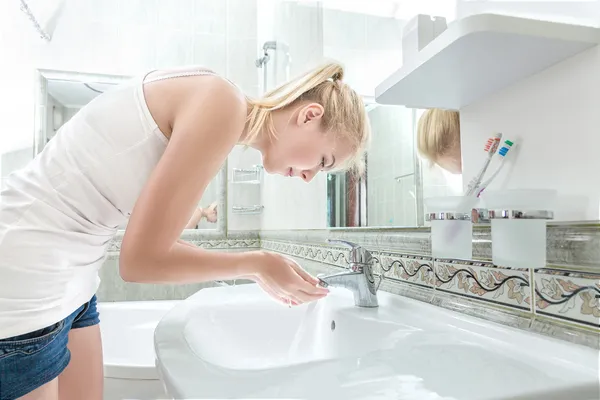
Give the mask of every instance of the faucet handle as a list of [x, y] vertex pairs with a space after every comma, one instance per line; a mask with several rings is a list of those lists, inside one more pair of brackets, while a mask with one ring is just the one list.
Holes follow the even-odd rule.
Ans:
[[349, 262], [352, 264], [371, 264], [372, 260], [371, 254], [368, 250], [357, 244], [348, 241], [337, 239], [328, 239], [328, 242], [334, 244], [340, 244], [346, 247], [350, 248], [350, 257]]

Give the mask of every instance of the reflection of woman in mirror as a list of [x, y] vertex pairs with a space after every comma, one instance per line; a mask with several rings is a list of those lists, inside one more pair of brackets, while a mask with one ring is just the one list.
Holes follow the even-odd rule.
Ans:
[[329, 292], [291, 259], [270, 251], [228, 252], [208, 251], [179, 240], [207, 187], [235, 145], [244, 143], [261, 151], [265, 171], [310, 182], [319, 171], [346, 170], [362, 171], [364, 151], [371, 134], [362, 98], [343, 81], [343, 68], [337, 63], [327, 63], [255, 99], [246, 97], [235, 85], [208, 70], [196, 68], [152, 72], [121, 87], [99, 95], [68, 121], [28, 167], [8, 177], [0, 211], [0, 355], [1, 375], [0, 398], [56, 398], [57, 392], [66, 398], [97, 400], [102, 398], [102, 354], [95, 293], [98, 287], [98, 271], [117, 228], [128, 220], [120, 252], [119, 269], [124, 281], [146, 283], [191, 283], [242, 278], [254, 280], [273, 298], [289, 306], [320, 299]]
[[185, 228], [186, 229], [195, 229], [204, 217], [208, 222], [213, 223], [217, 223], [217, 202], [214, 202], [206, 208], [198, 207], [194, 212], [191, 218]]
[[462, 174], [459, 112], [439, 109], [430, 109], [425, 111], [419, 119], [417, 133], [417, 145], [420, 155], [445, 170], [453, 174]]

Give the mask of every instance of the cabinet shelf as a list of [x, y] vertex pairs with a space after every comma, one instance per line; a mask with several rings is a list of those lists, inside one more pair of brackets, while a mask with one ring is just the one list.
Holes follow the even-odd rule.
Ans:
[[478, 14], [456, 21], [417, 54], [415, 58], [388, 77], [376, 89], [376, 102], [383, 104], [403, 105], [414, 108], [440, 108], [457, 110], [562, 61], [597, 45], [600, 41], [600, 28], [490, 14]]
[[264, 207], [263, 205], [241, 206], [235, 205], [231, 207], [234, 214], [258, 214], [262, 213]]
[[232, 183], [237, 184], [261, 184], [261, 179], [263, 167], [259, 165], [256, 165], [251, 168], [233, 168], [232, 173]]

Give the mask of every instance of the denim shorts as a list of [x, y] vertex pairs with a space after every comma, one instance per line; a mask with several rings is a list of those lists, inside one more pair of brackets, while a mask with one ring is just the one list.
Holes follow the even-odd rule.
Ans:
[[68, 317], [61, 321], [48, 327], [29, 333], [5, 339], [0, 339], [0, 400], [10, 400], [18, 398], [40, 387], [56, 378], [67, 367], [71, 356], [67, 347], [69, 330], [82, 328], [99, 324], [99, 316], [96, 306], [96, 295], [91, 300], [80, 307]]

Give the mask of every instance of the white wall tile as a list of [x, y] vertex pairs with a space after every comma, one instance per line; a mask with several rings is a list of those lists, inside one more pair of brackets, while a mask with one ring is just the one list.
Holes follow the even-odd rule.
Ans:
[[88, 2], [88, 16], [90, 22], [94, 22], [111, 23], [118, 24], [119, 16], [119, 9], [121, 5], [122, 1], [116, 0], [104, 0], [100, 2]]
[[155, 31], [151, 26], [144, 25], [138, 26], [125, 26], [119, 27], [119, 38], [121, 46], [116, 47], [117, 51], [115, 59], [113, 61], [117, 66], [118, 70], [123, 72], [128, 71], [135, 71], [139, 73], [143, 71], [156, 68], [157, 64], [157, 53], [156, 44], [159, 33]]
[[250, 91], [258, 85], [258, 71], [254, 63], [258, 55], [256, 38], [250, 39], [229, 40], [227, 50], [228, 68], [227, 76], [244, 90]]
[[287, 178], [275, 175], [266, 175], [263, 191], [263, 200], [265, 207], [262, 229], [324, 229], [327, 225], [326, 198], [326, 173], [319, 174], [308, 184], [297, 178]]
[[230, 39], [243, 39], [256, 38], [258, 33], [257, 1], [233, 0], [229, 0], [228, 10], [227, 33]]
[[368, 49], [373, 50], [390, 50], [397, 49], [401, 55], [402, 33], [404, 22], [400, 20], [392, 18], [385, 18], [374, 16], [366, 16], [365, 27], [365, 44]]
[[409, 190], [414, 191], [414, 177], [403, 178], [400, 182], [395, 181], [395, 177], [414, 172], [414, 163], [412, 141], [413, 134], [412, 127], [412, 111], [403, 107], [389, 106], [380, 106], [369, 113], [373, 137], [371, 147], [369, 151], [369, 166], [367, 174], [368, 190], [369, 226], [387, 226], [408, 225], [408, 221], [413, 220], [416, 210], [406, 213], [405, 198], [410, 196]]
[[340, 11], [339, 10], [325, 9], [323, 12], [323, 35], [324, 45], [330, 47], [340, 47], [352, 49], [366, 49], [366, 30], [367, 16], [363, 14]]
[[[158, 4], [157, 0], [127, 0], [119, 2], [119, 25], [140, 26], [148, 25], [151, 26], [155, 26], [158, 22]], [[90, 10], [93, 14], [96, 8], [100, 2], [96, 0], [88, 0], [90, 4]]]
[[228, 0], [195, 0], [194, 3], [193, 16], [194, 28], [196, 33], [212, 34], [221, 35], [225, 35], [227, 27], [227, 8]]
[[192, 49], [192, 60], [193, 64], [200, 65], [213, 69], [217, 73], [227, 76], [227, 65], [228, 61], [227, 54], [227, 41], [225, 35], [203, 34], [195, 34], [193, 38]]
[[194, 38], [191, 31], [177, 30], [166, 30], [157, 35], [156, 50], [156, 64], [157, 68], [166, 68], [192, 64], [194, 58], [195, 50], [193, 46]]
[[172, 30], [180, 30], [191, 31], [194, 27], [194, 19], [189, 17], [194, 14], [194, 0], [157, 0], [157, 20], [159, 29]]

